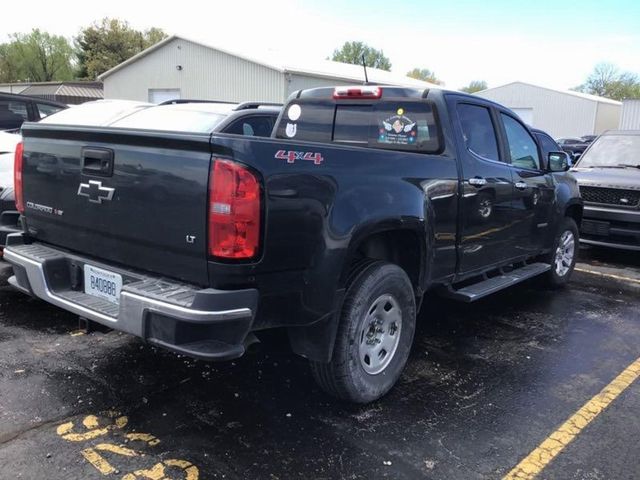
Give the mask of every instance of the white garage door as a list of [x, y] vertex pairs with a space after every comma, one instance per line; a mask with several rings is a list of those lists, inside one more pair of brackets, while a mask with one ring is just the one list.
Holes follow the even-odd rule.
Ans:
[[180, 99], [181, 97], [180, 89], [149, 89], [148, 94], [149, 102], [157, 104], [164, 102], [169, 100]]
[[512, 112], [513, 111], [521, 118], [524, 123], [530, 126], [533, 126], [533, 108], [512, 108]]

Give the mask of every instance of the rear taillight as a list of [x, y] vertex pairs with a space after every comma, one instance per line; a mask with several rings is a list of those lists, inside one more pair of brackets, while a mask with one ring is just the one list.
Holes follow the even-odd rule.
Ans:
[[227, 160], [215, 159], [209, 183], [208, 245], [209, 254], [216, 257], [232, 259], [246, 259], [254, 257], [258, 251], [260, 235], [261, 196], [259, 182], [255, 175], [246, 168], [237, 163]]
[[22, 141], [16, 145], [14, 164], [14, 191], [16, 208], [22, 215], [24, 212], [23, 180], [23, 159], [24, 147]]

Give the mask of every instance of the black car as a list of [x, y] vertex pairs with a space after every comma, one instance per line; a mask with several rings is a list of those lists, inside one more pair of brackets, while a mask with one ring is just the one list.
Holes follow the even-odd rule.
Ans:
[[581, 195], [584, 201], [584, 217], [581, 227], [581, 242], [592, 245], [640, 251], [640, 131], [609, 131], [601, 135], [591, 144], [573, 170], [574, 176], [578, 179]]
[[38, 121], [69, 106], [58, 102], [41, 99], [40, 98], [6, 93], [0, 93], [0, 130], [18, 130], [24, 121]]
[[563, 152], [544, 154], [530, 129], [509, 109], [476, 96], [447, 90], [378, 86], [342, 86], [296, 91], [281, 111], [269, 139], [255, 137], [269, 130], [269, 117], [254, 121], [271, 107], [202, 104], [175, 104], [145, 108], [104, 128], [34, 123], [23, 126], [23, 154], [16, 157], [16, 198], [24, 225], [23, 233], [8, 236], [5, 257], [14, 267], [15, 276], [8, 280], [15, 288], [94, 321], [145, 339], [149, 343], [204, 360], [229, 360], [243, 355], [248, 344], [268, 329], [278, 329], [288, 336], [293, 351], [311, 361], [311, 371], [322, 388], [340, 398], [363, 403], [382, 397], [400, 377], [412, 345], [418, 311], [427, 290], [464, 302], [472, 302], [540, 274], [552, 288], [567, 284], [574, 268], [583, 205]]
[[581, 138], [561, 138], [557, 139], [557, 143], [562, 149], [564, 151], [570, 154], [573, 158], [577, 160], [582, 153], [586, 150], [590, 143], [585, 141]]

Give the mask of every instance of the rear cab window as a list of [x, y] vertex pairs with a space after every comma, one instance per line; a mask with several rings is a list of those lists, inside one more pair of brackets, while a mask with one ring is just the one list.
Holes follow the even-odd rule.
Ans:
[[435, 108], [430, 101], [417, 98], [394, 98], [387, 100], [357, 100], [333, 101], [314, 99], [294, 100], [287, 105], [275, 133], [276, 138], [326, 143], [332, 143], [381, 149], [387, 149], [428, 153], [435, 153], [441, 150], [440, 134]]

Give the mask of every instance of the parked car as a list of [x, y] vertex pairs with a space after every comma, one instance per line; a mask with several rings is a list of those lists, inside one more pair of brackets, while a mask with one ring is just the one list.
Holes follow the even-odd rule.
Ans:
[[6, 236], [10, 233], [15, 233], [20, 231], [19, 220], [19, 214], [16, 208], [15, 202], [13, 185], [14, 179], [14, 159], [16, 147], [22, 140], [22, 135], [3, 132], [0, 132], [0, 252], [6, 241]]
[[82, 126], [95, 126], [200, 133], [218, 132], [267, 137], [271, 135], [275, 121], [280, 113], [282, 105], [270, 103], [258, 102], [231, 103], [200, 100], [175, 100], [158, 105], [142, 102], [135, 102], [123, 100], [99, 100], [81, 105], [59, 113], [43, 121], [48, 124]]
[[276, 120], [281, 110], [282, 105], [270, 103], [256, 102], [233, 103], [196, 100], [174, 100], [136, 112], [110, 124], [111, 127], [126, 128], [135, 128], [151, 130], [166, 130], [180, 132], [205, 133], [217, 132], [262, 137], [270, 137]]
[[584, 141], [580, 138], [561, 138], [556, 140], [558, 144], [562, 149], [562, 150], [570, 154], [575, 162], [584, 152], [589, 145], [589, 143]]
[[608, 131], [598, 137], [585, 152], [572, 171], [579, 182], [581, 194], [585, 204], [583, 221], [581, 227], [582, 236], [581, 241], [585, 244], [631, 250], [640, 250], [640, 131]]
[[5, 244], [7, 235], [11, 233], [21, 232], [19, 221], [20, 215], [16, 207], [14, 193], [14, 152], [8, 153], [0, 153], [0, 253]]
[[42, 123], [52, 123], [57, 125], [92, 126], [107, 126], [117, 120], [143, 109], [154, 106], [154, 104], [129, 100], [107, 99], [101, 99], [83, 103], [78, 105], [74, 105], [67, 109], [59, 111], [42, 120]]
[[581, 137], [581, 140], [585, 143], [589, 144], [594, 141], [597, 137], [597, 135], [585, 135]]
[[[208, 132], [214, 123], [208, 114], [185, 104], [147, 108], [109, 127], [76, 127], [29, 123], [23, 127], [24, 142], [16, 162], [16, 196], [25, 231], [8, 237], [5, 257], [15, 268], [10, 283], [18, 289], [89, 319], [142, 338], [152, 344], [204, 360], [229, 360], [243, 355], [247, 343], [263, 330], [277, 328], [287, 332], [293, 351], [310, 360], [315, 379], [328, 393], [353, 402], [370, 402], [384, 395], [398, 381], [411, 349], [417, 313], [426, 291], [434, 291], [459, 301], [471, 302], [540, 274], [551, 288], [565, 285], [574, 269], [582, 208], [577, 183], [569, 173], [565, 155], [558, 151], [545, 158], [529, 129], [509, 109], [479, 97], [440, 89], [363, 86], [303, 90], [293, 94], [278, 118], [270, 139]], [[492, 199], [485, 221], [478, 223], [475, 197]]]
[[8, 133], [0, 130], [0, 154], [5, 153], [9, 153], [13, 154], [15, 150], [16, 145], [21, 141], [21, 135], [14, 133]]
[[0, 130], [18, 130], [24, 121], [38, 121], [52, 114], [68, 107], [67, 105], [57, 102], [26, 96], [7, 93], [0, 93]]

